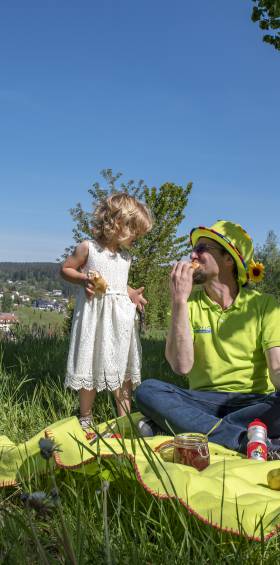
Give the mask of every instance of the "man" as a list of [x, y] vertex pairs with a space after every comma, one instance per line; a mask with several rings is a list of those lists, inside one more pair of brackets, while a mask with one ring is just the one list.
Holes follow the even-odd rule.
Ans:
[[[172, 317], [166, 344], [166, 357], [174, 372], [189, 377], [189, 390], [154, 379], [145, 380], [136, 391], [136, 401], [139, 408], [146, 417], [138, 426], [142, 435], [153, 435], [159, 428], [169, 433], [193, 432], [208, 434], [209, 440], [231, 449], [246, 453], [248, 424], [256, 418], [262, 420], [268, 428], [270, 458], [280, 458], [280, 354], [280, 308], [273, 296], [250, 289], [247, 285], [248, 281], [261, 279], [263, 266], [253, 261], [253, 243], [248, 234], [238, 225], [228, 221], [219, 221], [210, 228], [200, 227], [193, 229], [190, 236], [192, 247], [191, 262], [181, 261], [174, 266], [171, 275], [171, 291]], [[193, 290], [195, 284], [203, 285]]]

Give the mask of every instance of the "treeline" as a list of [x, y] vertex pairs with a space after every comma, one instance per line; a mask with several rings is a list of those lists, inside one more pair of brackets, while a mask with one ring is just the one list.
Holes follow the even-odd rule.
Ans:
[[0, 279], [4, 280], [9, 279], [15, 281], [25, 281], [34, 280], [40, 282], [44, 278], [55, 279], [59, 280], [59, 266], [57, 263], [47, 262], [0, 262]]
[[60, 275], [60, 267], [59, 263], [45, 262], [0, 262], [0, 283], [4, 284], [9, 280], [13, 281], [14, 283], [23, 282], [36, 288], [42, 288], [49, 291], [56, 289], [62, 290], [65, 296], [70, 296], [75, 294], [76, 290], [75, 286], [63, 280]]

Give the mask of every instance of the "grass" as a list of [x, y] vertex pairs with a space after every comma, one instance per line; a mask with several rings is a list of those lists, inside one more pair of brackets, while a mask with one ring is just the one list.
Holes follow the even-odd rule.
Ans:
[[52, 328], [52, 331], [59, 330], [62, 328], [63, 322], [64, 317], [62, 313], [41, 310], [32, 308], [31, 306], [20, 306], [15, 313], [19, 320], [20, 324], [24, 326], [31, 327], [36, 324], [37, 328], [38, 327]]
[[[116, 464], [116, 480], [109, 486], [100, 476], [106, 462], [100, 461], [99, 472], [95, 477], [58, 470], [54, 477], [51, 472], [45, 477], [34, 476], [31, 481], [15, 489], [1, 489], [0, 494], [0, 564], [75, 563], [79, 565], [95, 563], [103, 564], [166, 565], [171, 563], [178, 564], [270, 564], [279, 562], [279, 539], [274, 538], [265, 543], [249, 542], [244, 538], [238, 538], [213, 529], [192, 516], [175, 500], [161, 500], [153, 497], [143, 489], [135, 479], [129, 462]], [[71, 415], [78, 409], [77, 395], [63, 389], [65, 365], [68, 348], [68, 339], [60, 337], [33, 339], [27, 337], [18, 343], [3, 343], [0, 373], [0, 434], [4, 434], [17, 443], [28, 439], [52, 422]], [[164, 360], [164, 340], [159, 336], [143, 339], [143, 377], [157, 377], [183, 384], [179, 376], [176, 380]], [[59, 493], [60, 505], [45, 514], [24, 505], [20, 497], [22, 490], [50, 492], [54, 485], [54, 480]], [[99, 422], [113, 417], [113, 405], [105, 392], [97, 396], [95, 416]], [[131, 473], [133, 480], [127, 481], [127, 473]], [[69, 543], [73, 550], [73, 555], [69, 549]]]

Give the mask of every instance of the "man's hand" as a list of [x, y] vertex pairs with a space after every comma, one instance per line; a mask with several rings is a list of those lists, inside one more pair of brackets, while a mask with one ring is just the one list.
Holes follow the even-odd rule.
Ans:
[[166, 358], [174, 372], [183, 375], [188, 374], [192, 368], [194, 361], [194, 352], [193, 343], [190, 326], [187, 301], [192, 290], [193, 282], [193, 276], [194, 268], [191, 262], [181, 261], [174, 265], [170, 277], [170, 285], [172, 305], [172, 313], [170, 326], [166, 342]]
[[191, 294], [193, 285], [193, 278], [194, 268], [191, 262], [184, 261], [180, 261], [174, 265], [170, 277], [170, 282], [171, 298], [173, 303], [177, 303], [186, 302]]
[[130, 287], [128, 287], [128, 294], [131, 301], [135, 304], [139, 311], [143, 311], [146, 304], [147, 304], [147, 300], [144, 297], [142, 293], [143, 293], [144, 287], [141, 287], [137, 289], [134, 289]]

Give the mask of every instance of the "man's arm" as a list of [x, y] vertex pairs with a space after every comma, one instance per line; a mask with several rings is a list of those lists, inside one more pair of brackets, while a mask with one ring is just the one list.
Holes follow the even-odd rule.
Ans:
[[179, 262], [174, 267], [171, 273], [170, 287], [171, 291], [172, 317], [168, 335], [166, 342], [166, 348], [165, 352], [166, 358], [174, 372], [183, 375], [189, 373], [193, 365], [194, 357], [193, 342], [190, 327], [187, 302], [192, 289], [193, 279], [193, 267], [191, 263], [185, 262]]
[[182, 304], [175, 303], [172, 307], [172, 319], [166, 342], [166, 348], [165, 352], [166, 358], [174, 372], [183, 375], [189, 373], [193, 365], [194, 358], [193, 347], [193, 342], [190, 330], [188, 311], [188, 306], [185, 300]]
[[268, 368], [271, 381], [277, 390], [280, 390], [280, 347], [273, 347], [273, 348], [266, 350], [265, 353]]

